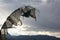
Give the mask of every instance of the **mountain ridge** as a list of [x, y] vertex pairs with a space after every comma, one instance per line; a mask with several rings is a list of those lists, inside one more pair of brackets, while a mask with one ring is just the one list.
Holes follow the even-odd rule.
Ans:
[[54, 37], [54, 36], [42, 35], [20, 35], [18, 36], [13, 36], [7, 37], [7, 40], [60, 40], [60, 38]]

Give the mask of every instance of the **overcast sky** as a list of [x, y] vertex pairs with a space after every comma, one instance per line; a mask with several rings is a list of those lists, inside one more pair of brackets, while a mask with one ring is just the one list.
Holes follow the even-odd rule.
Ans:
[[[0, 24], [3, 24], [7, 17], [9, 16], [14, 10], [17, 9], [17, 8], [25, 6], [25, 5], [30, 5], [34, 7], [41, 12], [40, 13], [38, 11], [36, 11], [36, 17], [37, 17], [37, 21], [35, 21], [34, 19], [31, 18], [25, 18], [23, 19], [23, 17], [21, 19], [23, 23], [23, 25], [21, 27], [18, 26], [18, 28], [15, 28], [15, 29], [13, 28], [13, 30], [11, 29], [8, 31], [9, 33], [12, 34], [12, 35], [15, 34], [15, 35], [17, 34], [18, 35], [20, 34], [20, 35], [25, 35], [26, 34], [26, 35], [32, 35], [35, 34], [36, 35], [42, 34], [42, 35], [51, 35], [52, 36], [60, 37], [60, 0], [0, 0]], [[12, 30], [12, 31], [11, 31]], [[15, 32], [14, 31], [15, 31]], [[11, 32], [11, 33], [10, 32]]]

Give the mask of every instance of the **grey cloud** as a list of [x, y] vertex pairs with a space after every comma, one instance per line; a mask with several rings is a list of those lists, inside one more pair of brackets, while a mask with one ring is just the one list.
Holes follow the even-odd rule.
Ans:
[[[33, 20], [30, 24], [33, 26], [28, 28], [27, 27], [27, 31], [45, 31], [56, 32], [60, 32], [60, 4], [59, 6], [60, 2], [60, 1], [56, 0], [56, 1], [53, 0], [53, 3], [52, 0], [51, 1], [49, 2], [53, 4], [49, 4], [47, 1], [47, 5], [41, 6], [40, 9], [40, 15], [41, 16], [37, 17], [37, 22], [33, 22]], [[28, 21], [27, 24], [29, 23]], [[38, 16], [38, 15], [37, 14], [37, 16]], [[33, 23], [33, 24], [32, 25], [32, 23]]]
[[[48, 4], [41, 5], [41, 0], [40, 1], [38, 0], [5, 0], [1, 1], [5, 4], [8, 4], [4, 6], [3, 9], [7, 10], [11, 12], [17, 8], [24, 5], [35, 5], [38, 10], [39, 8], [40, 14], [38, 13], [36, 13], [37, 17], [37, 21], [35, 22], [33, 19], [29, 18], [31, 19], [24, 18], [24, 21], [22, 18], [23, 24], [24, 22], [27, 26], [28, 25], [32, 27], [26, 27], [27, 29], [27, 31], [45, 31], [58, 32], [56, 31], [60, 32], [60, 1], [58, 0], [48, 0], [47, 3]], [[37, 2], [38, 2], [38, 3], [37, 4]], [[10, 11], [10, 10], [11, 10], [12, 11]]]
[[[9, 11], [13, 11], [21, 6], [30, 5], [39, 5], [41, 1], [31, 0], [2, 0], [1, 2], [3, 3], [0, 5], [3, 5], [2, 9], [5, 10]], [[37, 2], [38, 2], [38, 3], [37, 4]]]

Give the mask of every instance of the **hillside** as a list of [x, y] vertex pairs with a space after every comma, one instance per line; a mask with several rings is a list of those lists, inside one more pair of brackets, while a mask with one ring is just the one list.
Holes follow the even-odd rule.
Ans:
[[60, 40], [60, 38], [52, 37], [54, 36], [42, 35], [30, 35], [32, 36], [26, 35], [22, 35], [18, 36], [13, 36], [7, 37], [7, 40]]

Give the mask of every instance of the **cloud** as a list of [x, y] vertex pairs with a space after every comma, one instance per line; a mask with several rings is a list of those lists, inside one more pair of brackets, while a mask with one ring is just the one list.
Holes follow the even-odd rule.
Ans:
[[[37, 31], [60, 32], [60, 0], [46, 0], [46, 2], [42, 2], [42, 0], [0, 0], [0, 10], [2, 10], [0, 13], [2, 13], [1, 18], [2, 18], [2, 21], [4, 17], [6, 17], [8, 15], [11, 14], [11, 12], [13, 12], [15, 9], [17, 9], [18, 7], [25, 6], [25, 5], [31, 5], [33, 6], [36, 8], [40, 11], [40, 14], [38, 12], [36, 12], [36, 16], [37, 16], [37, 21], [34, 21], [34, 19], [31, 18], [28, 19], [28, 18], [24, 18], [24, 21], [23, 18], [21, 19], [23, 21], [23, 24], [29, 25], [23, 28], [27, 28], [25, 31], [36, 31], [37, 32]], [[3, 14], [5, 14], [3, 15]], [[5, 16], [4, 15], [5, 15]], [[3, 16], [4, 16], [4, 17]], [[29, 27], [30, 26], [30, 27]]]
[[[31, 29], [32, 31], [40, 31], [40, 30], [43, 31], [44, 30], [44, 31], [52, 31], [55, 32], [56, 31], [56, 32], [59, 31], [60, 32], [60, 29], [59, 29], [60, 27], [59, 27], [60, 26], [60, 18], [59, 18], [60, 16], [59, 16], [60, 15], [60, 11], [59, 11], [60, 9], [59, 7], [60, 7], [59, 3], [60, 3], [60, 1], [57, 0], [49, 0], [46, 2], [46, 4], [42, 5], [40, 3], [42, 3], [42, 1], [40, 0], [40, 1], [36, 1], [36, 0], [29, 0], [29, 1], [28, 0], [22, 0], [22, 3], [21, 0], [18, 1], [18, 0], [3, 0], [1, 1], [3, 3], [3, 5], [1, 4], [1, 6], [0, 6], [2, 9], [5, 9], [7, 11], [7, 10], [11, 12], [22, 5], [23, 3], [24, 5], [35, 5], [36, 7], [40, 10], [40, 15], [37, 13], [37, 21], [36, 22], [35, 21], [32, 21], [31, 17], [30, 19], [24, 19], [24, 22], [22, 22], [28, 24], [29, 21], [29, 25], [33, 26], [29, 28], [27, 30], [30, 30]], [[37, 6], [39, 6], [38, 8]], [[31, 2], [29, 3], [29, 2]], [[39, 2], [41, 2], [39, 3]], [[25, 22], [25, 21], [27, 21]], [[38, 2], [38, 3], [37, 3]], [[39, 4], [40, 4], [40, 5]], [[29, 20], [30, 20], [30, 21]]]
[[[29, 26], [33, 26], [28, 28], [26, 27], [27, 28], [27, 31], [50, 31], [50, 32], [60, 32], [60, 5], [59, 4], [60, 4], [60, 1], [57, 0], [55, 1], [53, 0], [53, 3], [52, 0], [51, 1], [49, 0], [49, 1], [48, 0], [46, 5], [42, 5], [40, 6], [40, 16], [37, 15], [37, 21], [35, 22], [30, 19], [25, 20], [26, 22], [24, 23], [29, 24]], [[37, 13], [38, 14], [38, 13]], [[30, 22], [29, 22], [30, 21]], [[30, 23], [30, 24], [29, 23]]]

